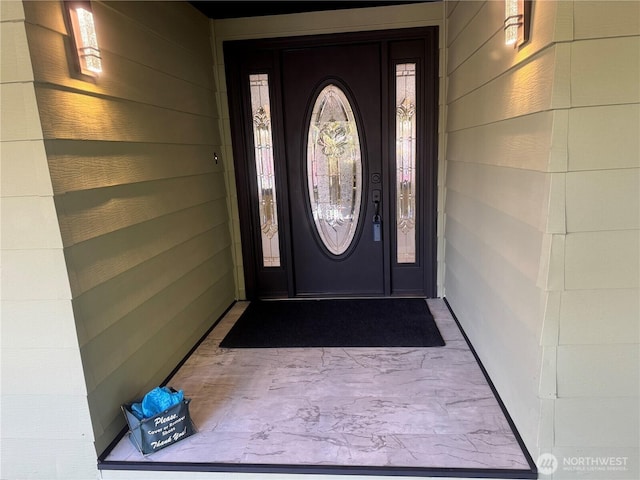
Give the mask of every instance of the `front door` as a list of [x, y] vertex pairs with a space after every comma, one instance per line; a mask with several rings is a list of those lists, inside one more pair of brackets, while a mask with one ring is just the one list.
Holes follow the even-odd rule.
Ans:
[[287, 156], [295, 289], [297, 295], [383, 295], [385, 274], [381, 223], [382, 213], [382, 137], [380, 44], [376, 43], [305, 48], [282, 52], [285, 141]]
[[225, 48], [242, 237], [247, 298], [347, 296], [389, 296], [396, 295], [429, 296], [435, 295], [436, 139], [437, 31], [433, 28], [230, 43]]

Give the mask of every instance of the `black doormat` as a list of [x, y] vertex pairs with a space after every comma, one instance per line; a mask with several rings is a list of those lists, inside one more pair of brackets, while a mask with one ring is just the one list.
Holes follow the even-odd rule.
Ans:
[[221, 343], [221, 348], [276, 348], [299, 347], [433, 347], [446, 345], [424, 299], [332, 299], [328, 300], [301, 300], [255, 301], [250, 304]]

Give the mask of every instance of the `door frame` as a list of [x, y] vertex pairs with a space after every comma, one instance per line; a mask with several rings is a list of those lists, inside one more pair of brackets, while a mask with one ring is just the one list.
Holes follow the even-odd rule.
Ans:
[[[408, 291], [394, 292], [391, 283], [391, 268], [405, 268], [394, 263], [395, 244], [390, 230], [389, 209], [385, 209], [383, 235], [392, 241], [384, 256], [385, 283], [383, 296], [436, 296], [437, 256], [437, 239], [438, 77], [438, 26], [360, 32], [229, 41], [223, 42], [233, 152], [246, 294], [247, 299], [295, 297], [288, 189], [289, 181], [283, 161], [275, 162], [276, 185], [281, 261], [281, 267], [262, 267], [259, 221], [255, 199], [257, 186], [253, 156], [253, 133], [251, 127], [251, 106], [247, 104], [248, 88], [244, 81], [251, 73], [268, 73], [270, 80], [270, 94], [272, 114], [274, 158], [285, 158], [282, 102], [280, 52], [285, 49], [370, 42], [380, 42], [383, 46], [382, 64], [389, 66], [388, 44], [392, 41], [422, 40], [424, 44], [423, 80], [418, 87], [424, 92], [424, 110], [422, 117], [423, 151], [416, 152], [424, 158], [423, 183], [419, 204], [425, 210], [421, 245], [416, 245], [423, 252], [419, 255], [423, 263], [424, 288], [422, 293]], [[389, 185], [393, 144], [384, 134], [381, 140], [383, 152], [383, 185]], [[390, 111], [396, 107], [389, 102], [382, 102], [382, 126], [388, 130], [390, 123]], [[395, 187], [383, 189], [383, 204], [389, 206]], [[388, 75], [382, 75], [382, 88], [388, 91], [391, 75], [387, 67]]]

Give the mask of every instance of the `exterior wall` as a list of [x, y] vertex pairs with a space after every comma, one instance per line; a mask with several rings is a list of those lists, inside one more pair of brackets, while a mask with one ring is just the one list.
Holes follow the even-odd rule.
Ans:
[[64, 260], [63, 247], [54, 204], [54, 198], [36, 101], [34, 77], [29, 56], [22, 1], [1, 1], [0, 6], [0, 25], [2, 52], [0, 56], [0, 154], [1, 278], [1, 359], [2, 369], [0, 478], [5, 479], [30, 478], [51, 479], [55, 478], [76, 479], [95, 478], [95, 452], [86, 390], [75, 329], [69, 282]]
[[[447, 2], [447, 162], [445, 219], [446, 253], [446, 296], [474, 344], [532, 453], [554, 452], [561, 464], [556, 479], [572, 475], [561, 467], [565, 458], [581, 456], [629, 456], [632, 470], [638, 466], [638, 300], [639, 146], [639, 4], [635, 2], [534, 2], [531, 41], [519, 50], [504, 46], [502, 26], [504, 2]], [[637, 478], [637, 471], [629, 473], [620, 478]]]
[[566, 163], [556, 145], [566, 113], [557, 110], [562, 104], [556, 88], [563, 88], [567, 75], [563, 68], [567, 53], [553, 42], [558, 13], [556, 2], [535, 2], [532, 41], [519, 50], [504, 46], [504, 1], [447, 2], [447, 150], [445, 219], [446, 296], [474, 345], [530, 449], [536, 446], [540, 404], [539, 396], [540, 368], [543, 353], [540, 338], [547, 300], [547, 269], [544, 262], [548, 241], [547, 231], [549, 194], [552, 186], [550, 172]]
[[[407, 5], [346, 10], [302, 13], [298, 14], [248, 18], [215, 20], [212, 24], [215, 40], [215, 52], [224, 134], [223, 138], [225, 166], [228, 173], [227, 186], [230, 193], [231, 206], [230, 215], [233, 222], [233, 237], [238, 293], [239, 298], [246, 298], [235, 178], [225, 75], [223, 49], [223, 41], [279, 37], [404, 28], [439, 25], [442, 45], [443, 33], [442, 25], [443, 11], [443, 3]], [[438, 293], [442, 294], [442, 282], [444, 271], [442, 220], [443, 216], [443, 190], [442, 185], [444, 157], [444, 137], [441, 130], [439, 137], [438, 222]], [[443, 103], [444, 99], [443, 63], [441, 54], [440, 81], [440, 116], [439, 125], [442, 130], [444, 115]]]
[[[566, 173], [558, 173], [558, 183], [564, 184], [564, 205], [559, 200], [558, 208], [564, 207], [566, 214], [565, 229], [554, 233], [554, 248], [558, 253], [555, 268], [560, 270], [564, 264], [564, 284], [553, 290], [561, 299], [548, 323], [558, 322], [553, 334], [558, 347], [548, 346], [556, 363], [557, 400], [545, 400], [545, 410], [553, 411], [553, 420], [549, 418], [541, 444], [542, 450], [553, 452], [561, 463], [556, 478], [565, 478], [562, 463], [567, 457], [588, 456], [628, 457], [628, 472], [610, 472], [607, 478], [639, 478], [640, 418], [639, 382], [640, 378], [639, 335], [640, 299], [639, 295], [640, 239], [640, 73], [640, 3], [575, 1], [573, 5], [573, 40], [562, 46], [569, 49], [571, 70], [568, 124]], [[603, 478], [602, 474], [595, 473], [592, 477]], [[550, 431], [554, 432], [551, 444]]]
[[[186, 2], [156, 2], [151, 16], [145, 2], [92, 2], [105, 71], [94, 81], [75, 75], [66, 50], [69, 40], [61, 2], [24, 2], [24, 21], [15, 22], [16, 37], [34, 64], [29, 83], [12, 83], [6, 96], [3, 85], [3, 115], [17, 112], [5, 108], [5, 99], [23, 99], [31, 118], [27, 127], [15, 127], [13, 121], [3, 121], [3, 140], [39, 140], [8, 145], [22, 150], [9, 157], [18, 180], [29, 190], [14, 192], [10, 203], [3, 200], [3, 226], [7, 210], [18, 232], [2, 245], [11, 251], [3, 257], [3, 278], [12, 277], [11, 285], [3, 289], [3, 299], [38, 299], [30, 310], [20, 309], [24, 341], [34, 342], [35, 347], [17, 346], [11, 353], [9, 365], [16, 365], [15, 380], [24, 384], [24, 392], [3, 380], [6, 390], [32, 396], [24, 401], [16, 394], [3, 404], [3, 419], [22, 410], [25, 415], [34, 415], [34, 395], [38, 393], [38, 405], [73, 415], [55, 415], [50, 428], [54, 437], [70, 444], [58, 454], [48, 446], [25, 442], [18, 455], [3, 438], [3, 478], [10, 458], [22, 466], [19, 478], [96, 478], [96, 450], [99, 454], [125, 425], [119, 406], [159, 384], [233, 301], [235, 288], [223, 166], [212, 159], [219, 150], [220, 136], [208, 20]], [[43, 311], [64, 323], [64, 332], [74, 338], [45, 351], [44, 338], [35, 341], [25, 333], [51, 331], [50, 318], [36, 320]], [[52, 470], [44, 472], [32, 456], [48, 456]], [[3, 144], [3, 186], [18, 188], [5, 173], [5, 149]], [[38, 361], [47, 367], [37, 376], [29, 376]], [[76, 435], [83, 440], [83, 449], [68, 441]], [[5, 69], [5, 30], [3, 26], [3, 82]], [[36, 239], [30, 226], [45, 230]], [[24, 466], [32, 463], [38, 471], [24, 472]], [[80, 394], [78, 401], [62, 403], [68, 397]], [[31, 163], [18, 164], [26, 151]], [[19, 261], [28, 262], [22, 272], [16, 270]], [[33, 177], [43, 192], [34, 191]], [[86, 431], [90, 413], [93, 430]], [[6, 314], [3, 310], [3, 341]], [[37, 284], [38, 270], [44, 273]]]
[[71, 77], [64, 45], [68, 37], [59, 2], [26, 2], [27, 31], [33, 63], [37, 98], [70, 280], [79, 341], [98, 452], [102, 451], [124, 425], [119, 406], [159, 384], [234, 299], [234, 282], [222, 164], [212, 161], [219, 142], [208, 20], [187, 3], [155, 3], [152, 16], [144, 3], [128, 2], [92, 3], [103, 59], [103, 73], [95, 83]]

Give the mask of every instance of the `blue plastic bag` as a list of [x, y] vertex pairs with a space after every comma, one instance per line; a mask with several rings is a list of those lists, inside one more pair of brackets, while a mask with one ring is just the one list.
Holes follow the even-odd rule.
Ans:
[[183, 401], [184, 397], [183, 390], [173, 391], [168, 387], [156, 387], [145, 395], [141, 402], [131, 404], [131, 409], [134, 415], [140, 420], [154, 416]]

